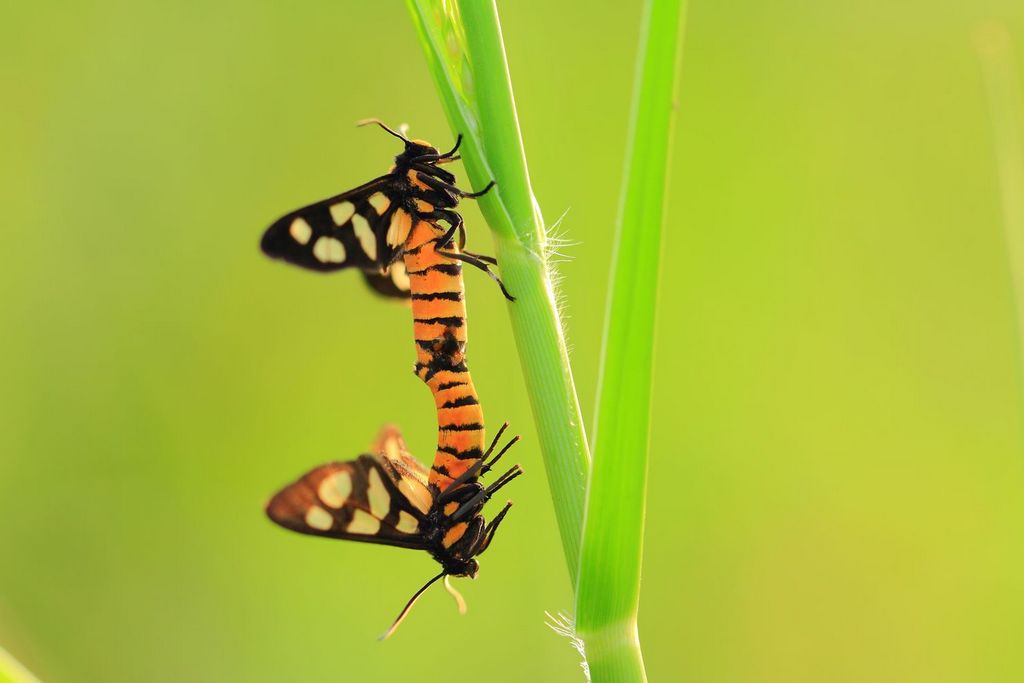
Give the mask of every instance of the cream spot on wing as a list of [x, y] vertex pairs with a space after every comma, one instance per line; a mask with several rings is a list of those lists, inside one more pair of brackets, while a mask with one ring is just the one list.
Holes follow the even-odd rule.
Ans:
[[344, 471], [340, 471], [323, 479], [318, 487], [318, 493], [320, 500], [330, 507], [337, 509], [343, 507], [352, 490], [352, 481], [348, 472]]
[[340, 226], [347, 222], [353, 215], [355, 211], [355, 207], [353, 203], [348, 201], [344, 201], [331, 205], [329, 209], [332, 219], [336, 225]]
[[359, 241], [364, 251], [371, 260], [376, 260], [377, 256], [377, 249], [376, 236], [370, 227], [369, 222], [361, 215], [357, 214], [352, 217], [352, 223], [355, 235]]
[[361, 509], [357, 509], [354, 514], [352, 519], [347, 525], [346, 529], [347, 533], [370, 535], [376, 534], [380, 528], [380, 521]]
[[317, 506], [313, 506], [305, 513], [305, 523], [311, 528], [323, 531], [329, 530], [333, 525], [333, 517], [324, 508]]
[[391, 279], [397, 288], [404, 291], [409, 291], [411, 287], [410, 278], [403, 262], [396, 262], [391, 267]]
[[306, 245], [309, 241], [313, 233], [312, 229], [308, 222], [303, 217], [295, 217], [289, 227], [289, 233], [295, 241], [302, 245]]
[[386, 195], [381, 192], [376, 192], [368, 198], [368, 202], [374, 207], [378, 215], [383, 215], [390, 205], [390, 200]]
[[344, 246], [338, 239], [324, 236], [319, 238], [314, 245], [313, 252], [314, 256], [320, 261], [326, 263], [340, 263], [345, 260], [346, 254]]
[[370, 510], [374, 517], [383, 518], [387, 516], [391, 506], [391, 498], [381, 479], [379, 471], [375, 468], [370, 470], [368, 481], [367, 497], [370, 505]]
[[411, 219], [410, 215], [400, 208], [393, 213], [386, 237], [387, 243], [393, 247], [398, 247], [406, 242], [411, 226]]
[[398, 483], [398, 488], [409, 502], [424, 514], [427, 514], [432, 504], [431, 497], [428, 490], [421, 484], [414, 482], [404, 476]]
[[418, 531], [419, 523], [417, 519], [405, 511], [400, 511], [398, 523], [395, 528], [400, 532], [412, 534]]

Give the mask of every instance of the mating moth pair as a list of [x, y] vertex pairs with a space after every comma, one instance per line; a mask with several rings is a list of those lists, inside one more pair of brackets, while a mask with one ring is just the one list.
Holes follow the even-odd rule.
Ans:
[[429, 471], [409, 453], [397, 427], [385, 427], [368, 452], [353, 460], [320, 465], [277, 493], [265, 509], [275, 523], [300, 533], [426, 550], [440, 563], [442, 570], [414, 594], [382, 639], [391, 635], [423, 592], [440, 578], [464, 610], [464, 603], [448, 582], [448, 577], [475, 577], [480, 567], [476, 558], [487, 549], [512, 502], [508, 503], [488, 522], [481, 509], [498, 490], [523, 472], [517, 464], [486, 486], [480, 480], [519, 438], [496, 447], [508, 424], [502, 426], [486, 448], [482, 408], [465, 360], [467, 330], [462, 263], [480, 268], [495, 280], [508, 300], [514, 300], [492, 268], [495, 259], [466, 251], [463, 219], [456, 210], [461, 197], [478, 197], [491, 189], [493, 182], [477, 194], [464, 192], [455, 185], [455, 175], [440, 167], [455, 160], [461, 137], [452, 150], [444, 154], [423, 140], [413, 140], [375, 120], [369, 120], [404, 142], [405, 148], [388, 173], [354, 189], [286, 214], [267, 229], [260, 244], [265, 254], [308, 269], [324, 272], [358, 268], [370, 286], [382, 296], [409, 300], [412, 308], [417, 359], [415, 372], [433, 393], [438, 421], [438, 447]]

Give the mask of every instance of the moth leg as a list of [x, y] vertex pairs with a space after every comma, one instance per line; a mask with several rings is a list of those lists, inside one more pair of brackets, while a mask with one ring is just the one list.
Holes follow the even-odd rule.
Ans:
[[452, 158], [461, 145], [463, 138], [462, 134], [459, 134], [454, 147], [449, 152], [442, 154], [428, 154], [417, 157], [412, 160], [415, 163], [422, 163], [420, 162], [432, 163], [440, 160]]
[[495, 257], [479, 254], [472, 252], [466, 251], [460, 248], [461, 252], [491, 265], [498, 265], [498, 261]]
[[430, 164], [426, 164], [412, 163], [411, 168], [417, 172], [417, 178], [426, 184], [436, 190], [442, 190], [457, 195], [461, 194], [457, 187], [453, 184], [456, 179], [453, 174]]
[[453, 545], [449, 550], [453, 555], [464, 558], [471, 558], [475, 553], [478, 546], [482, 543], [485, 537], [484, 519], [478, 516], [470, 520], [463, 534]]
[[489, 486], [483, 492], [488, 498], [517, 477], [525, 473], [521, 466], [517, 464], [511, 468], [502, 475]]
[[486, 550], [493, 538], [499, 525], [506, 515], [512, 505], [512, 501], [508, 501], [495, 517], [488, 523], [484, 529], [484, 534], [479, 546], [475, 551], [474, 555], [480, 554]]
[[485, 489], [480, 491], [469, 500], [462, 504], [451, 516], [452, 522], [458, 522], [460, 518], [474, 512], [487, 502], [493, 494], [516, 478], [524, 473], [523, 469], [520, 465], [516, 465], [502, 475], [493, 483]]
[[[480, 471], [481, 477], [491, 470], [496, 462], [514, 445], [520, 440], [520, 436], [516, 435], [489, 461], [484, 464]], [[493, 443], [492, 445], [485, 454], [485, 460], [493, 448]], [[495, 438], [495, 442], [504, 430], [504, 425]]]
[[477, 192], [470, 193], [460, 192], [461, 196], [465, 198], [478, 198], [488, 193], [497, 183], [492, 179], [484, 189]]
[[460, 132], [457, 137], [454, 147], [448, 152], [440, 156], [443, 158], [452, 158], [460, 147], [463, 140], [463, 136]]
[[489, 264], [473, 255], [464, 253], [441, 251], [439, 249], [438, 253], [443, 256], [467, 263], [483, 271], [497, 283], [506, 299], [513, 303], [516, 299], [508, 291], [503, 282], [497, 274], [490, 270]]
[[419, 180], [433, 189], [446, 191], [464, 198], [470, 198], [475, 199], [485, 195], [489, 192], [496, 186], [496, 182], [492, 180], [482, 190], [475, 192], [465, 192], [453, 184], [454, 178], [452, 174], [445, 172], [445, 178], [440, 178], [434, 177], [440, 170], [433, 166], [428, 166], [416, 164], [412, 167], [419, 172], [417, 176]]
[[457, 212], [444, 210], [434, 211], [435, 215], [430, 217], [432, 219], [438, 218], [448, 222], [450, 226], [443, 236], [437, 240], [437, 248], [443, 248], [448, 247], [452, 242], [454, 236], [463, 226], [463, 220], [461, 215]]
[[[413, 165], [413, 169], [417, 170], [417, 178], [431, 189], [451, 195], [455, 196], [454, 202], [457, 203], [457, 197], [465, 195], [458, 187], [453, 184], [455, 176], [447, 172], [432, 166], [417, 165]], [[444, 175], [441, 177], [435, 177], [440, 174]]]
[[464, 483], [488, 472], [499, 459], [514, 445], [522, 438], [518, 435], [509, 440], [494, 457], [488, 460], [498, 441], [508, 426], [507, 422], [500, 428], [482, 457], [461, 475], [448, 485], [445, 491], [440, 494], [438, 501], [442, 503], [449, 501], [459, 494]]

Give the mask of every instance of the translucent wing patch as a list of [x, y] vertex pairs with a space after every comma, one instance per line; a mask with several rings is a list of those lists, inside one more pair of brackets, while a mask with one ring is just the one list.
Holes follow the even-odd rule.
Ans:
[[382, 273], [392, 261], [397, 253], [396, 245], [389, 243], [388, 234], [393, 222], [403, 223], [405, 216], [392, 196], [394, 179], [390, 176], [383, 176], [357, 188], [288, 213], [273, 223], [262, 236], [261, 248], [266, 255], [309, 269], [327, 272], [353, 267], [372, 272]]
[[419, 491], [420, 483], [412, 478], [406, 483], [400, 475], [396, 480], [396, 468], [379, 457], [364, 454], [351, 461], [330, 463], [317, 467], [277, 493], [266, 506], [266, 513], [273, 522], [300, 533], [420, 549], [427, 547], [420, 529], [425, 516]]
[[425, 515], [433, 504], [433, 495], [428, 487], [429, 470], [409, 452], [399, 429], [393, 425], [384, 425], [377, 438], [371, 446], [371, 451], [375, 454], [385, 470], [390, 474], [393, 482], [409, 502]]

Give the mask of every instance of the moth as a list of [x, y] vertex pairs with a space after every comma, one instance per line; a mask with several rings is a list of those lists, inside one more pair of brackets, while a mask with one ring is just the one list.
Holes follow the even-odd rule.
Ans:
[[464, 602], [448, 581], [449, 577], [475, 577], [479, 570], [478, 557], [489, 547], [499, 526], [511, 507], [511, 500], [488, 522], [481, 513], [484, 506], [496, 492], [522, 473], [522, 467], [517, 464], [486, 486], [478, 481], [520, 438], [515, 436], [491, 456], [508, 423], [497, 432], [483, 457], [443, 488], [429, 482], [429, 471], [409, 452], [399, 430], [392, 426], [384, 427], [369, 452], [349, 461], [328, 463], [315, 468], [279, 491], [266, 505], [266, 513], [272, 521], [285, 528], [305, 534], [380, 544], [427, 551], [441, 566], [441, 572], [426, 582], [410, 599], [381, 639], [391, 636], [426, 589], [441, 578], [464, 612]]
[[[445, 224], [439, 244], [442, 249], [452, 246], [455, 235], [459, 234], [460, 248], [466, 243], [463, 219], [456, 209], [461, 198], [478, 198], [494, 188], [494, 181], [478, 192], [465, 192], [455, 185], [456, 177], [440, 166], [459, 160], [457, 153], [462, 141], [461, 134], [450, 151], [443, 153], [424, 140], [412, 140], [376, 119], [367, 119], [357, 125], [376, 124], [405, 143], [405, 150], [398, 155], [388, 173], [348, 191], [295, 210], [276, 220], [265, 232], [261, 241], [262, 251], [267, 255], [310, 270], [328, 272], [351, 268], [361, 269], [371, 289], [387, 297], [409, 298], [409, 281], [401, 257], [411, 231], [421, 220], [436, 225]], [[489, 267], [497, 264], [495, 259], [458, 248], [445, 251], [445, 255], [479, 268], [497, 282], [506, 298], [513, 300], [501, 280]]]

